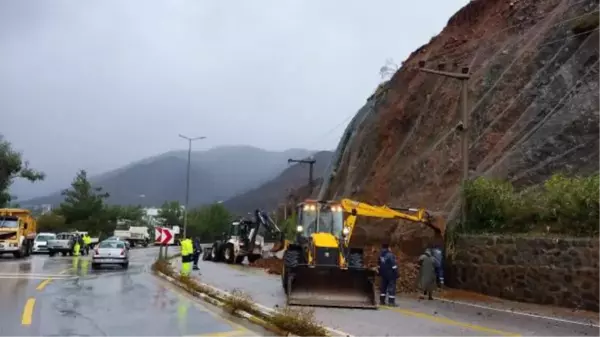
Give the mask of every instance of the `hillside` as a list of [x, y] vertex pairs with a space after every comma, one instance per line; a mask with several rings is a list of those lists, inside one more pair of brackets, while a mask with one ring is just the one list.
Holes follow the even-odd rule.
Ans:
[[[471, 77], [468, 84], [469, 128], [469, 177], [483, 176], [509, 179], [519, 188], [537, 184], [559, 170], [568, 174], [598, 171], [599, 134], [598, 87], [598, 1], [524, 0], [515, 1], [473, 0], [453, 16], [440, 34], [411, 54], [389, 81], [381, 85], [351, 121], [334, 155], [333, 171], [327, 173], [320, 195], [325, 198], [346, 196], [374, 203], [385, 203], [401, 206], [423, 206], [451, 218], [457, 210], [461, 173], [460, 131], [454, 128], [461, 119], [460, 80], [419, 71], [419, 61], [426, 61], [425, 67], [434, 68], [445, 62], [445, 70], [459, 72], [462, 67], [470, 67]], [[374, 240], [389, 235], [387, 226], [368, 231]], [[401, 227], [394, 238], [401, 240]]]
[[[223, 146], [204, 151], [193, 152], [190, 178], [190, 204], [193, 205], [224, 200], [255, 187], [275, 177], [287, 167], [287, 158], [304, 158], [313, 152], [301, 149], [292, 149], [281, 152], [268, 151], [248, 146]], [[111, 196], [107, 202], [118, 204], [140, 204], [146, 206], [158, 206], [166, 200], [175, 200], [184, 201], [187, 163], [187, 151], [172, 151], [163, 154], [141, 160], [112, 171], [90, 178], [94, 185], [103, 187]], [[59, 204], [63, 198], [58, 192], [48, 196], [23, 201], [21, 205]]]
[[[237, 214], [244, 214], [258, 208], [268, 210], [272, 210], [276, 209], [278, 204], [284, 201], [290, 192], [303, 186], [307, 185], [309, 174], [309, 164], [294, 164], [287, 168], [275, 178], [267, 182], [256, 188], [234, 197], [224, 202], [225, 207]], [[314, 167], [315, 191], [317, 187], [317, 183], [330, 163], [332, 152], [326, 151], [322, 151], [314, 154], [315, 163]]]

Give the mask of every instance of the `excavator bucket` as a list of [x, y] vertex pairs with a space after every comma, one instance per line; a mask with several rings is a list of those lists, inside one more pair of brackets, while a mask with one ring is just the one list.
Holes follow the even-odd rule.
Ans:
[[375, 288], [374, 282], [376, 273], [372, 270], [363, 268], [349, 269], [342, 269], [336, 266], [316, 266], [300, 265], [290, 270], [287, 280], [287, 305], [336, 307], [359, 308], [377, 308]]

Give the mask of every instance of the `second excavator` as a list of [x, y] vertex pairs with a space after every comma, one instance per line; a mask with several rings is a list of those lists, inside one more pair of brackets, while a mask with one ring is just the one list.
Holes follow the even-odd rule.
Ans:
[[[357, 216], [363, 216], [390, 219], [401, 219], [426, 224], [439, 234], [441, 229], [436, 227], [431, 216], [426, 210], [409, 208], [403, 209], [384, 206], [374, 206], [344, 198], [341, 202], [329, 201], [306, 200], [297, 206], [297, 226], [295, 240], [284, 242], [283, 267], [281, 276], [283, 288], [287, 296], [287, 304], [292, 305], [369, 308], [377, 309], [375, 282], [376, 271], [365, 267], [363, 260], [364, 256], [362, 248], [352, 248], [349, 244], [356, 222]], [[344, 222], [344, 213], [348, 214]]]

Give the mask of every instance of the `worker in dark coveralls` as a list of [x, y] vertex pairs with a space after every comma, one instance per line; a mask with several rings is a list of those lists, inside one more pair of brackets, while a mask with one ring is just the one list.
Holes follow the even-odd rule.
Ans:
[[395, 306], [396, 281], [399, 276], [398, 271], [398, 267], [396, 262], [396, 258], [389, 248], [389, 244], [383, 244], [379, 259], [380, 290], [380, 304], [385, 306], [387, 297], [389, 306]]
[[435, 259], [433, 256], [431, 249], [428, 248], [419, 258], [420, 269], [419, 271], [418, 286], [421, 291], [423, 291], [423, 295], [427, 296], [429, 300], [432, 300], [433, 298], [432, 294], [436, 287]]
[[199, 258], [202, 252], [202, 248], [200, 244], [200, 239], [197, 237], [195, 237], [193, 243], [193, 270], [199, 270], [198, 263]]

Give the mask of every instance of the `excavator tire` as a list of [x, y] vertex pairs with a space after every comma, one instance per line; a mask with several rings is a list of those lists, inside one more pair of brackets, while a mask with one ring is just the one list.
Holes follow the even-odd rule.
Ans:
[[216, 242], [215, 242], [212, 247], [211, 252], [211, 256], [210, 260], [211, 260], [214, 262], [220, 262], [221, 258], [221, 255], [219, 249], [219, 244]]
[[235, 263], [235, 255], [234, 248], [232, 244], [227, 244], [224, 249], [223, 252], [223, 258], [226, 263], [231, 264]]
[[212, 250], [212, 248], [204, 248], [203, 250], [202, 261], [210, 261], [212, 258], [211, 254]]
[[300, 261], [300, 251], [294, 250], [286, 250], [283, 257], [283, 271], [281, 275], [282, 281], [282, 286], [287, 296], [289, 287], [292, 284], [288, 284], [289, 282], [289, 277], [290, 270], [298, 265]]

